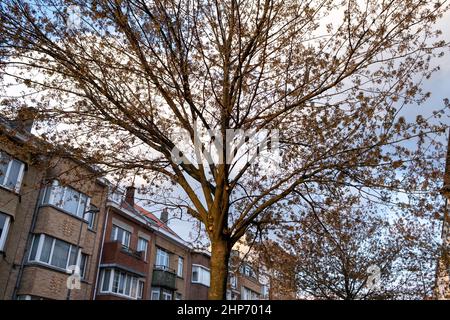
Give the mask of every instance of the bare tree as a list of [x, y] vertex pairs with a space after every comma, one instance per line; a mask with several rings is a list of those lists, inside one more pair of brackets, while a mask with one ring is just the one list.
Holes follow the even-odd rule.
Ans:
[[286, 271], [282, 274], [295, 277], [296, 289], [301, 297], [319, 299], [342, 299], [346, 300], [363, 299], [423, 299], [431, 297], [434, 280], [434, 269], [439, 251], [438, 238], [439, 222], [431, 217], [420, 219], [413, 215], [392, 211], [384, 212], [379, 206], [361, 205], [355, 196], [335, 197], [325, 210], [320, 204], [312, 208], [294, 223], [286, 224], [276, 232], [284, 248], [281, 257], [290, 252], [289, 259], [280, 259], [280, 250], [272, 250], [275, 244], [271, 242], [262, 242], [257, 248], [264, 261], [269, 260], [276, 264], [279, 260], [283, 263], [278, 269]]
[[[433, 26], [447, 9], [446, 1], [411, 1], [254, 0], [99, 0], [95, 1], [59, 0], [5, 0], [0, 3], [0, 67], [5, 85], [14, 79], [37, 91], [19, 100], [38, 109], [42, 125], [36, 129], [41, 137], [68, 148], [85, 161], [97, 164], [114, 176], [131, 172], [152, 183], [158, 194], [170, 182], [182, 192], [169, 203], [202, 222], [212, 246], [210, 299], [225, 298], [228, 261], [232, 245], [254, 226], [295, 203], [305, 203], [309, 196], [332, 184], [346, 185], [375, 200], [388, 201], [389, 193], [380, 190], [397, 190], [412, 194], [439, 170], [429, 156], [439, 156], [440, 145], [432, 138], [443, 129], [438, 118], [445, 114], [441, 109], [412, 120], [410, 107], [425, 101], [429, 94], [420, 90], [420, 83], [435, 70], [434, 60], [447, 45]], [[248, 140], [259, 138], [269, 147], [275, 139], [274, 130], [279, 132], [280, 161], [277, 166], [267, 163], [267, 158], [261, 157]], [[2, 111], [12, 116], [19, 102], [7, 97], [2, 101]], [[236, 134], [233, 143], [221, 141], [228, 130], [245, 130], [246, 134]], [[213, 131], [202, 144], [196, 132]], [[187, 138], [180, 142], [180, 132], [185, 132]]]

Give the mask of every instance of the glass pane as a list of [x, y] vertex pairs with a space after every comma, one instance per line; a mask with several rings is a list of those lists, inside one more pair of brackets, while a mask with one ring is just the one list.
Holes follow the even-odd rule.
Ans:
[[114, 225], [112, 227], [111, 236], [112, 237], [110, 237], [112, 241], [118, 240], [117, 239], [117, 235], [118, 227]]
[[87, 220], [88, 219], [87, 214], [85, 217], [84, 214], [86, 210], [87, 201], [87, 197], [85, 195], [81, 194], [78, 193], [78, 194], [80, 198], [80, 204], [78, 208], [77, 216], [81, 217]]
[[60, 240], [55, 240], [54, 250], [53, 251], [51, 263], [54, 266], [66, 269], [67, 265], [68, 257], [70, 246], [69, 244], [64, 242]]
[[5, 184], [6, 187], [12, 189], [14, 189], [16, 186], [19, 176], [22, 167], [22, 163], [16, 160], [13, 160], [11, 164], [10, 169], [7, 180]]
[[123, 244], [123, 229], [122, 229], [118, 227], [117, 228], [117, 232], [116, 236], [114, 240], [118, 240], [119, 241]]
[[181, 257], [179, 257], [178, 262], [178, 270], [177, 275], [180, 277], [182, 277], [183, 273], [183, 258]]
[[5, 178], [9, 162], [11, 158], [9, 156], [2, 152], [0, 152], [0, 183], [1, 185], [5, 185], [7, 183], [4, 183]]
[[86, 267], [87, 263], [87, 255], [85, 254], [81, 254], [80, 269], [80, 274], [81, 278], [85, 278]]
[[124, 230], [123, 233], [124, 231], [124, 236], [122, 244], [127, 247], [131, 246], [130, 245], [130, 232]]
[[78, 203], [80, 198], [80, 194], [74, 190], [70, 188], [66, 188], [66, 190], [64, 198], [64, 204], [63, 209], [66, 211], [71, 213], [75, 215], [77, 214]]
[[126, 278], [125, 293], [125, 295], [130, 295], [131, 280], [131, 276], [127, 275]]
[[3, 214], [0, 214], [0, 239], [3, 233], [3, 230], [6, 224], [6, 220], [7, 216]]
[[44, 241], [40, 257], [39, 261], [46, 263], [49, 263], [51, 250], [53, 242], [53, 239], [49, 237], [45, 236], [44, 237]]
[[147, 247], [147, 241], [145, 239], [141, 238], [139, 238], [138, 249], [138, 251], [146, 251]]
[[111, 271], [110, 269], [105, 269], [104, 272], [103, 280], [102, 291], [109, 291], [109, 287]]
[[63, 204], [63, 202], [64, 188], [60, 186], [56, 185], [55, 185], [51, 187], [50, 196], [48, 203], [56, 206], [62, 208]]
[[115, 294], [116, 293], [118, 292], [119, 281], [120, 273], [116, 271], [114, 273], [113, 287], [112, 290]]
[[125, 280], [126, 274], [124, 273], [120, 273], [119, 282], [118, 293], [119, 293], [123, 294], [124, 292]]
[[157, 258], [156, 265], [160, 267], [161, 268], [165, 269], [169, 268], [169, 254], [166, 252], [160, 249], [158, 249], [157, 254]]
[[75, 246], [72, 246], [71, 249], [69, 261], [69, 266], [72, 265], [76, 265], [77, 255], [77, 250]]
[[198, 282], [199, 280], [199, 268], [197, 267], [193, 267], [192, 281], [194, 282]]
[[36, 258], [36, 254], [39, 242], [40, 237], [35, 235], [33, 238], [31, 250], [29, 261], [34, 261]]
[[85, 217], [88, 222], [88, 227], [92, 229], [94, 226], [95, 217], [95, 213], [94, 213], [90, 211], [86, 215], [86, 217]]
[[130, 294], [132, 298], [136, 298], [137, 284], [137, 279], [136, 277], [132, 277], [131, 290], [131, 294]]
[[138, 298], [141, 299], [143, 298], [144, 284], [144, 282], [143, 281], [139, 281], [138, 284]]
[[159, 291], [152, 291], [152, 300], [159, 300]]

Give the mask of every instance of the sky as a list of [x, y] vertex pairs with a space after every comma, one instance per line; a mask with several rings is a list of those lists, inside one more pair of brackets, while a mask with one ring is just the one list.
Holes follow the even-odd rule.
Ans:
[[[430, 98], [420, 107], [424, 113], [428, 113], [429, 110], [441, 109], [444, 105], [443, 101], [446, 97], [450, 99], [450, 49], [448, 49], [442, 58], [434, 60], [434, 65], [439, 65], [440, 69], [434, 73], [430, 79], [424, 81], [422, 88], [425, 92], [429, 91], [431, 94]], [[170, 227], [182, 237], [183, 239], [188, 240], [190, 231], [192, 230], [193, 224], [189, 222], [173, 219], [170, 223]], [[447, 12], [445, 15], [437, 25], [437, 26], [443, 33], [443, 39], [449, 43], [450, 43], [450, 12]], [[410, 109], [414, 114], [421, 114], [416, 108]], [[447, 123], [450, 127], [450, 119], [443, 120], [448, 122]]]
[[[444, 106], [443, 102], [444, 98], [450, 98], [450, 50], [446, 50], [444, 57], [434, 61], [434, 63], [440, 65], [440, 70], [434, 73], [432, 77], [423, 83], [423, 87], [424, 91], [431, 91], [431, 97], [421, 107], [424, 113], [431, 109], [438, 109]], [[168, 225], [185, 240], [190, 240], [189, 234], [193, 231], [193, 223], [176, 219], [171, 219]], [[447, 12], [437, 26], [443, 33], [443, 39], [450, 43], [450, 12]], [[20, 94], [23, 88], [16, 87], [8, 90], [8, 95], [13, 96]], [[159, 217], [159, 211], [154, 213]], [[412, 112], [418, 112], [415, 108]], [[447, 119], [449, 126], [450, 124], [450, 120]], [[151, 212], [153, 208], [149, 208]]]

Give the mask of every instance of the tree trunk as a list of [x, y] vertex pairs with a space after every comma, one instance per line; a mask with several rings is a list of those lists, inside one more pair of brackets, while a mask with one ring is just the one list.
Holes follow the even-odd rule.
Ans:
[[213, 300], [225, 300], [226, 298], [227, 283], [228, 273], [228, 265], [230, 256], [231, 248], [229, 242], [224, 239], [215, 239], [211, 241], [212, 252], [211, 255], [211, 265], [210, 286], [209, 290], [208, 299]]

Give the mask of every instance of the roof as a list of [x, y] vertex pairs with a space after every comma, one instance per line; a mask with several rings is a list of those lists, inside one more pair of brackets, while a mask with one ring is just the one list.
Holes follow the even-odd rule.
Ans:
[[180, 240], [183, 241], [181, 237], [166, 224], [163, 222], [152, 213], [151, 212], [136, 204], [135, 203], [133, 208], [131, 208], [130, 204], [124, 201], [122, 201], [121, 207], [122, 207], [129, 210], [131, 209], [141, 215], [150, 220], [150, 222], [154, 223], [157, 227], [166, 231]]

